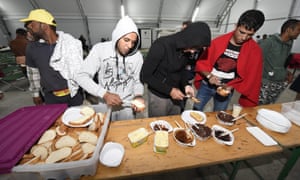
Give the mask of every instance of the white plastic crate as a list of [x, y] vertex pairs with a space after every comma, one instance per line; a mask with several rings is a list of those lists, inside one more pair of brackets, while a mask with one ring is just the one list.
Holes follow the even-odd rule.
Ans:
[[27, 165], [17, 165], [12, 169], [12, 173], [13, 179], [26, 179], [26, 177], [30, 177], [31, 175], [35, 175], [35, 177], [40, 175], [44, 179], [54, 179], [58, 180], [63, 179], [80, 179], [80, 176], [85, 175], [95, 175], [99, 161], [99, 155], [101, 150], [104, 143], [104, 138], [105, 138], [109, 123], [111, 114], [111, 108], [105, 108], [107, 109], [100, 108], [96, 106], [93, 106], [96, 112], [108, 113], [107, 114], [99, 136], [95, 150], [91, 158], [83, 160], [68, 162], [55, 163], [51, 164]]

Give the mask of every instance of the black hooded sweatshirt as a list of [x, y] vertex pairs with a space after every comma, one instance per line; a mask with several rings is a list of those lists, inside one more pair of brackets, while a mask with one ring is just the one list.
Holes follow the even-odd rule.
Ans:
[[143, 64], [140, 76], [141, 81], [147, 84], [150, 91], [154, 94], [162, 98], [170, 98], [170, 93], [172, 88], [178, 88], [184, 93], [184, 88], [188, 83], [188, 73], [184, 70], [190, 56], [183, 54], [183, 49], [190, 48], [195, 48], [206, 47], [210, 45], [211, 35], [209, 27], [206, 23], [202, 22], [196, 22], [191, 24], [186, 28], [179, 32], [175, 34], [159, 38], [152, 45]]

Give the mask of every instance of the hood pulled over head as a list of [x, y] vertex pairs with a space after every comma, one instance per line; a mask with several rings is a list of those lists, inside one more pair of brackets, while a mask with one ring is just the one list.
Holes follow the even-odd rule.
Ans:
[[184, 29], [176, 34], [176, 46], [178, 49], [182, 49], [200, 47], [206, 47], [210, 45], [211, 39], [211, 32], [209, 27], [206, 23], [202, 22], [194, 22], [189, 25]]
[[133, 47], [127, 56], [129, 56], [135, 53], [137, 50], [139, 46], [141, 40], [140, 39], [140, 35], [139, 35], [137, 27], [133, 20], [128, 16], [125, 16], [119, 20], [114, 29], [112, 33], [112, 40], [113, 48], [116, 48], [117, 43], [120, 38], [129, 33], [131, 33], [133, 32], [137, 34], [138, 39], [136, 45], [135, 43], [135, 47]]

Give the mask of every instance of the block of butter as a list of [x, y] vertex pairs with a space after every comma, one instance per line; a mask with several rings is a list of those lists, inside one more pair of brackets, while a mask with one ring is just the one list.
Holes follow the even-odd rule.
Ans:
[[128, 137], [130, 142], [133, 147], [136, 147], [142, 144], [147, 141], [149, 133], [145, 128], [140, 128], [138, 129], [133, 131], [128, 134]]
[[163, 130], [161, 131], [157, 131], [155, 132], [154, 143], [154, 152], [161, 153], [166, 153], [167, 151], [168, 146], [169, 142], [168, 137], [168, 131], [163, 131]]

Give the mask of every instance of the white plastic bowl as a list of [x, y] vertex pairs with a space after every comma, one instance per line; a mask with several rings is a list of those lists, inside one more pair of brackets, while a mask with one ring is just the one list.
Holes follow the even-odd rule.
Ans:
[[119, 166], [123, 158], [125, 150], [124, 149], [123, 145], [122, 145], [118, 143], [111, 142], [107, 142], [104, 146], [100, 154], [100, 158], [99, 159], [102, 164], [109, 167], [115, 167]]
[[[233, 145], [234, 141], [234, 136], [232, 132], [229, 132], [231, 131], [221, 126], [217, 125], [213, 125], [212, 128], [212, 134], [213, 138], [217, 143], [225, 145]], [[228, 132], [229, 138], [230, 136], [230, 141], [226, 141], [221, 139], [217, 137], [216, 136], [216, 131]]]
[[[182, 146], [187, 146], [192, 147], [196, 145], [196, 140], [193, 134], [190, 130], [182, 128], [174, 128], [173, 131], [173, 137], [178, 144]], [[182, 142], [178, 139], [176, 138], [176, 134], [180, 131], [184, 131], [189, 134], [192, 138], [192, 141], [190, 143], [186, 143]]]

